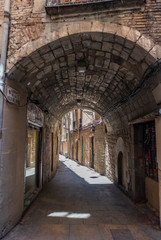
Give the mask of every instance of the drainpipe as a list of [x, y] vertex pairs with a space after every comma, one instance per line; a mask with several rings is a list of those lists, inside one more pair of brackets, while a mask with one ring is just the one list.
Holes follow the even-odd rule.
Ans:
[[[10, 16], [10, 0], [4, 0], [5, 4], [4, 5], [4, 19], [3, 26], [2, 43], [1, 53], [0, 66], [0, 89], [3, 93], [4, 92], [5, 86], [5, 77], [6, 67], [7, 57], [8, 39], [9, 34]], [[2, 95], [2, 93], [0, 93], [1, 94], [0, 99], [1, 99], [0, 102], [0, 163], [1, 163], [2, 145], [2, 128], [3, 112], [3, 108], [4, 98]]]

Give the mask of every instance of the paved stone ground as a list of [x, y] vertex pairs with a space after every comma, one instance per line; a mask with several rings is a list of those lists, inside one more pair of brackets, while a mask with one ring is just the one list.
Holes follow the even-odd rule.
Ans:
[[14, 230], [7, 235], [4, 239], [7, 240], [161, 240], [161, 231], [148, 220], [147, 216], [138, 211], [135, 205], [114, 186], [106, 177], [102, 176], [90, 169], [79, 165], [75, 162], [60, 156], [60, 162], [58, 171], [56, 176], [45, 188], [27, 212], [20, 223], [16, 226]]

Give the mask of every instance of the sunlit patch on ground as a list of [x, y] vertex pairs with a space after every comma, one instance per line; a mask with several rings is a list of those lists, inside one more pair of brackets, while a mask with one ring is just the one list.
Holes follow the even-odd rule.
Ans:
[[107, 177], [103, 176], [98, 173], [97, 173], [92, 169], [88, 169], [87, 167], [79, 165], [79, 164], [74, 161], [71, 160], [60, 155], [59, 161], [60, 160], [64, 164], [71, 170], [80, 177], [84, 179], [88, 184], [112, 184], [112, 183]]
[[86, 219], [90, 217], [92, 215], [88, 213], [76, 213], [62, 212], [54, 212], [52, 213], [51, 213], [47, 216], [50, 217], [63, 217], [77, 219]]

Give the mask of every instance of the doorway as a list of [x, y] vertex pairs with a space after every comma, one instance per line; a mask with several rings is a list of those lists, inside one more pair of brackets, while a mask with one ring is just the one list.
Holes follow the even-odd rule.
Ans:
[[81, 162], [83, 165], [84, 160], [83, 157], [83, 152], [84, 154], [83, 149], [84, 146], [83, 145], [84, 144], [83, 141], [83, 137], [82, 135], [82, 150], [81, 148], [82, 152], [82, 157]]
[[72, 160], [74, 160], [74, 146], [72, 144]]
[[78, 140], [76, 143], [76, 161], [78, 161]]
[[122, 152], [119, 152], [118, 159], [118, 184], [122, 186], [123, 184], [123, 156]]
[[91, 168], [95, 169], [94, 168], [94, 138], [92, 135], [91, 140]]
[[54, 135], [55, 134], [51, 133], [51, 172], [53, 172], [54, 166], [53, 168], [54, 154]]
[[134, 182], [134, 190], [133, 197], [136, 203], [137, 202], [147, 202], [149, 207], [150, 206], [153, 208], [158, 211], [159, 209], [159, 194], [158, 171], [158, 167], [156, 151], [156, 139], [155, 120], [151, 119], [138, 124], [134, 124], [134, 162], [135, 174], [133, 182]]

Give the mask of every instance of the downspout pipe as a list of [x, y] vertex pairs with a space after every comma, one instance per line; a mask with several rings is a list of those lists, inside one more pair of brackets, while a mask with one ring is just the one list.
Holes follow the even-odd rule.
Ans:
[[[0, 89], [3, 93], [5, 89], [5, 78], [6, 68], [7, 58], [8, 42], [9, 34], [10, 16], [10, 0], [4, 0], [4, 20], [3, 25], [2, 42], [1, 50], [0, 65]], [[0, 165], [1, 163], [2, 145], [2, 129], [3, 113], [4, 99], [2, 95], [2, 93], [0, 93]]]

